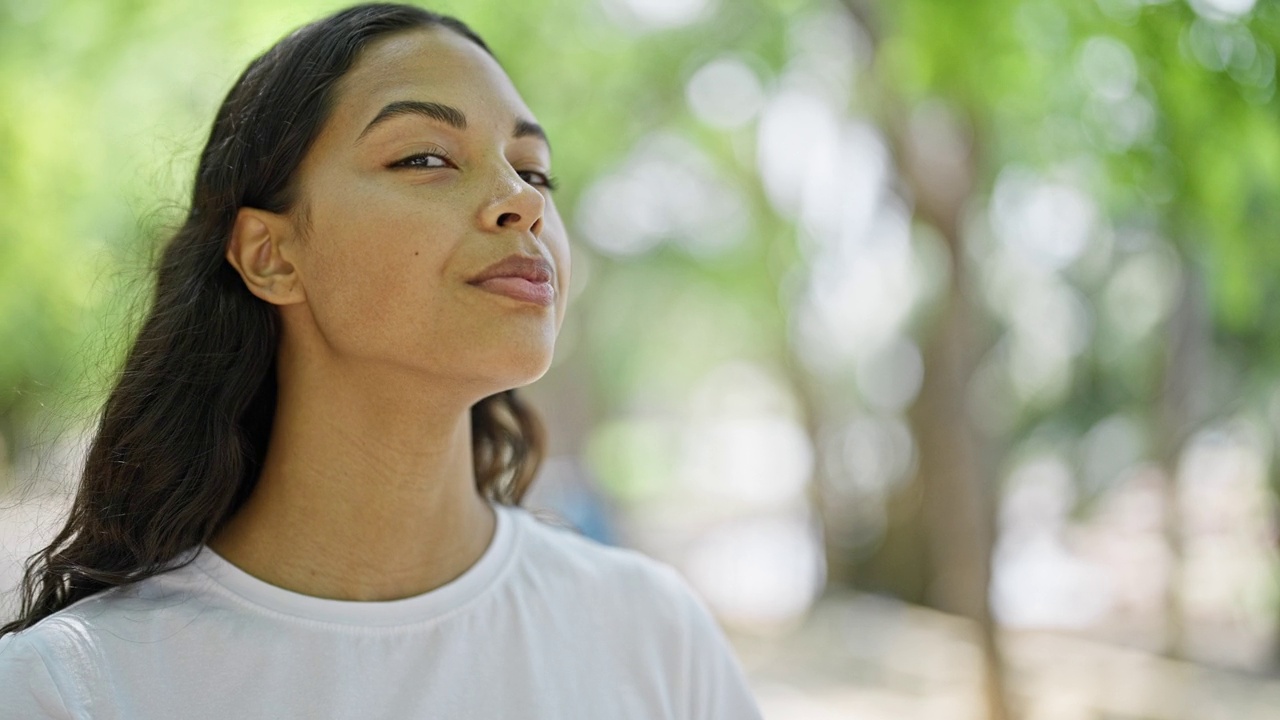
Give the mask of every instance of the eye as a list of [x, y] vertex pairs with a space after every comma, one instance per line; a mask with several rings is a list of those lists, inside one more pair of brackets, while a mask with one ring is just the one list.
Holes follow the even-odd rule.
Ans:
[[539, 171], [528, 170], [518, 172], [524, 180], [532, 185], [538, 186], [540, 185], [546, 187], [549, 191], [554, 191], [558, 186], [557, 180], [549, 174]]
[[432, 151], [410, 155], [388, 166], [393, 168], [400, 167], [430, 169], [453, 166], [452, 162], [449, 158], [447, 154], [441, 151]]

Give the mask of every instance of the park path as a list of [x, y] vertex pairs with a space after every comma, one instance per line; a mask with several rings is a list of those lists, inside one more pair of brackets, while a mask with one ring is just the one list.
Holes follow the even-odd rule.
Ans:
[[[818, 601], [803, 622], [771, 638], [726, 629], [767, 720], [981, 720], [976, 634], [967, 620], [877, 596], [850, 592], [831, 592]], [[1280, 717], [1280, 680], [1169, 660], [1147, 652], [1058, 633], [1007, 630], [1000, 633], [1016, 717], [1022, 720], [1271, 720]], [[22, 561], [57, 530], [69, 499], [69, 487], [49, 482], [0, 495], [0, 617], [11, 617], [16, 607], [12, 590], [19, 580]]]
[[[982, 720], [976, 633], [967, 620], [872, 595], [834, 592], [817, 603], [801, 626], [774, 640], [729, 631], [729, 636], [743, 664], [767, 720]], [[1001, 632], [1013, 708], [1019, 720], [1273, 720], [1280, 717], [1280, 680], [1174, 661], [1147, 652], [1058, 633], [1008, 630]]]

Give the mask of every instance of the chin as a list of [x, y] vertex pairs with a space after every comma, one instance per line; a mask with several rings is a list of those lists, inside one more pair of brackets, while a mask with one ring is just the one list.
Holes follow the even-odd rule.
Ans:
[[490, 377], [503, 378], [502, 384], [511, 387], [518, 387], [533, 383], [545, 375], [551, 366], [553, 358], [552, 349], [522, 351], [514, 349], [486, 361], [476, 358], [471, 370], [478, 369], [480, 363], [484, 363]]

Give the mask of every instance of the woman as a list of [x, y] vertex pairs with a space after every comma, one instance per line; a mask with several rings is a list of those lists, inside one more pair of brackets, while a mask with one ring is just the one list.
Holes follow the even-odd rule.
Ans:
[[190, 213], [160, 258], [155, 300], [105, 408], [66, 528], [27, 565], [20, 617], [0, 629], [0, 717], [136, 718], [759, 718], [740, 667], [706, 607], [672, 568], [632, 550], [609, 547], [537, 520], [519, 506], [543, 452], [540, 425], [512, 391], [546, 373], [563, 316], [570, 274], [569, 243], [551, 195], [550, 148], [533, 115], [481, 39], [456, 20], [405, 5], [356, 6], [302, 27], [250, 64], [220, 108], [198, 166]]

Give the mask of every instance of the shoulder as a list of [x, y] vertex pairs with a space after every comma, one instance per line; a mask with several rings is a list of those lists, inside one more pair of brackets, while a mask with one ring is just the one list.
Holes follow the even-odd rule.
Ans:
[[67, 627], [61, 619], [50, 617], [25, 630], [0, 636], [0, 696], [6, 699], [0, 707], [0, 720], [23, 718], [72, 718], [68, 698], [75, 685], [69, 681], [70, 676], [59, 657], [66, 649], [72, 649], [71, 658], [75, 658], [74, 645], [74, 630]]
[[517, 512], [522, 525], [521, 542], [528, 566], [537, 570], [545, 576], [571, 579], [579, 586], [591, 586], [595, 590], [613, 589], [634, 599], [663, 599], [670, 603], [688, 603], [692, 592], [680, 573], [671, 565], [635, 549], [605, 544], [584, 535], [563, 521], [541, 511], [531, 511], [519, 508]]
[[[604, 545], [569, 528], [553, 525], [525, 512], [521, 537], [527, 553], [524, 572], [534, 574], [529, 582], [538, 583], [539, 597], [560, 597], [578, 613], [575, 623], [593, 625], [596, 635], [613, 638], [632, 652], [649, 651], [649, 665], [669, 668], [669, 685], [682, 708], [681, 717], [708, 719], [737, 718], [758, 720], [761, 716], [742, 667], [710, 607], [674, 566], [633, 549]], [[557, 591], [567, 588], [573, 598], [566, 598]]]
[[521, 509], [521, 541], [524, 558], [519, 572], [523, 585], [535, 587], [538, 595], [557, 599], [590, 615], [608, 615], [615, 623], [622, 615], [625, 627], [636, 633], [649, 633], [654, 640], [665, 637], [671, 651], [677, 646], [720, 631], [718, 625], [705, 603], [681, 573], [672, 565], [635, 549], [603, 544], [555, 521]]
[[156, 597], [160, 582], [150, 578], [130, 586], [112, 588], [83, 599], [44, 618], [26, 629], [0, 637], [0, 712], [0, 720], [36, 718], [80, 718], [100, 715], [89, 711], [99, 689], [110, 686], [111, 659], [120, 660], [120, 646], [146, 647], [147, 640], [156, 636], [158, 629], [171, 624], [175, 614], [166, 608], [162, 596]]
[[19, 717], [80, 717], [76, 710], [87, 703], [90, 689], [102, 685], [108, 665], [104, 658], [115, 657], [120, 646], [141, 646], [179, 625], [189, 622], [203, 603], [193, 603], [191, 570], [179, 568], [124, 586], [111, 588], [82, 599], [46, 617], [21, 631], [0, 636], [0, 698], [20, 698], [20, 712], [0, 702], [0, 720]]

